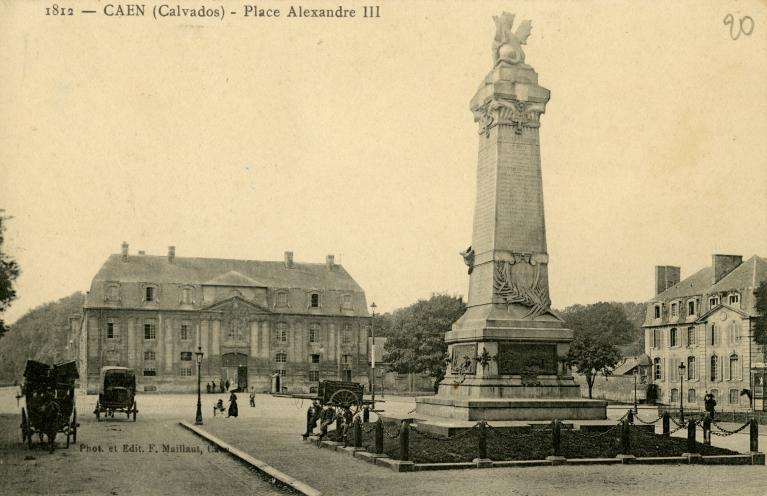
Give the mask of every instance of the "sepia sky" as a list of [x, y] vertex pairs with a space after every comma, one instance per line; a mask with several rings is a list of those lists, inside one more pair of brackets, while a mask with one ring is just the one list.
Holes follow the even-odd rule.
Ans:
[[[17, 283], [19, 297], [4, 317], [11, 322], [36, 305], [87, 289], [99, 266], [127, 240], [132, 253], [164, 254], [174, 244], [178, 256], [279, 260], [290, 249], [298, 262], [320, 262], [333, 253], [384, 312], [438, 292], [466, 295], [469, 280], [459, 252], [471, 244], [478, 134], [467, 104], [492, 64], [493, 15], [507, 10], [533, 22], [526, 59], [552, 94], [540, 131], [552, 301], [555, 307], [606, 300], [641, 301], [651, 298], [655, 264], [681, 265], [683, 278], [710, 263], [712, 253], [767, 255], [767, 7], [762, 2], [556, 1], [532, 2], [382, 1], [380, 19], [297, 19], [284, 17], [289, 1], [258, 1], [259, 7], [283, 9], [283, 17], [271, 19], [242, 18], [243, 2], [224, 3], [239, 14], [218, 19], [151, 18], [151, 2], [146, 17], [104, 17], [103, 2], [83, 0], [76, 7], [98, 10], [93, 16], [45, 17], [43, 2], [0, 1], [0, 207], [12, 216], [4, 249], [18, 260], [23, 272]], [[733, 14], [735, 35], [743, 16], [753, 19], [753, 31], [733, 41], [726, 15]], [[295, 3], [315, 8], [339, 6], [337, 1]], [[362, 9], [363, 2], [343, 2], [344, 7]]]

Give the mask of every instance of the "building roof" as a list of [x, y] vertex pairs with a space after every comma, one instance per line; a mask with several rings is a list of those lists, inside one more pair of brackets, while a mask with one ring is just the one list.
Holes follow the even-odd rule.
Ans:
[[746, 288], [754, 288], [762, 281], [767, 279], [767, 260], [755, 255], [743, 262], [716, 283], [712, 285], [713, 275], [713, 268], [710, 266], [702, 269], [659, 294], [653, 300], [657, 301], [674, 299], [694, 295], [711, 294], [724, 291]]
[[130, 255], [124, 262], [121, 255], [115, 254], [110, 256], [95, 276], [94, 281], [144, 282], [160, 284], [164, 283], [287, 288], [323, 289], [362, 292], [361, 288], [341, 265], [333, 265], [332, 271], [326, 263], [294, 263], [289, 269], [284, 262], [187, 257], [175, 257], [171, 263], [166, 256]]
[[639, 366], [649, 366], [651, 362], [649, 356], [645, 354], [641, 354], [643, 355], [626, 357], [624, 361], [615, 368], [612, 372], [613, 375], [626, 375], [633, 374], [635, 368]]

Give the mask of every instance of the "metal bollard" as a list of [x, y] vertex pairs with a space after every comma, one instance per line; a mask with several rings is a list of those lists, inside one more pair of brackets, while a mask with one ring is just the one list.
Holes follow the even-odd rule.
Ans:
[[706, 416], [703, 421], [703, 442], [707, 445], [711, 445], [711, 420], [709, 415]]
[[631, 449], [630, 442], [630, 424], [627, 419], [621, 423], [620, 434], [621, 454], [628, 455]]
[[384, 429], [382, 420], [379, 418], [375, 426], [375, 454], [383, 454], [383, 441]]
[[361, 422], [358, 416], [353, 423], [354, 441], [354, 447], [359, 449], [362, 445], [362, 435]]
[[368, 407], [366, 405], [363, 410], [363, 422], [368, 423], [369, 421], [370, 415], [370, 411]]
[[341, 435], [342, 431], [343, 433], [342, 417], [341, 415], [337, 415], [336, 420], [336, 431], [337, 435]]
[[662, 416], [662, 423], [663, 435], [669, 436], [670, 434], [670, 417], [668, 413], [669, 412], [664, 412]]
[[553, 420], [551, 425], [552, 429], [552, 455], [556, 457], [561, 456], [561, 424], [558, 419]]
[[479, 436], [478, 442], [479, 454], [479, 459], [487, 459], [487, 441], [486, 422], [483, 420], [479, 422]]
[[314, 414], [313, 408], [309, 407], [307, 411], [306, 426], [306, 430], [304, 435], [304, 439], [305, 438], [309, 436], [313, 433], [312, 421]]
[[758, 452], [758, 422], [753, 417], [750, 421], [750, 452]]
[[634, 413], [632, 410], [628, 410], [627, 417], [629, 423], [632, 424], [634, 423]]
[[687, 443], [687, 453], [697, 453], [696, 438], [696, 425], [694, 420], [690, 420], [687, 426], [688, 430]]
[[399, 439], [400, 441], [399, 460], [404, 461], [408, 461], [409, 457], [409, 437], [410, 421], [406, 419], [407, 420], [402, 420], [400, 430]]

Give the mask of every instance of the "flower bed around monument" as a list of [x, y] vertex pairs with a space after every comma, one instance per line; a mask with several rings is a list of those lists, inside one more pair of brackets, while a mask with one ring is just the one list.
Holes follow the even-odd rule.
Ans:
[[[589, 458], [613, 458], [620, 453], [640, 457], [663, 457], [678, 456], [687, 452], [687, 439], [651, 433], [636, 427], [631, 427], [631, 446], [627, 453], [622, 453], [618, 428], [602, 432], [585, 432], [576, 430], [562, 429], [560, 456], [570, 459]], [[487, 457], [494, 461], [543, 460], [552, 454], [552, 429], [543, 426], [534, 428], [519, 428], [509, 429], [488, 427], [487, 431]], [[420, 431], [411, 426], [409, 438], [409, 459], [416, 463], [427, 463], [470, 462], [479, 456], [479, 432], [476, 428], [462, 432], [452, 437], [446, 437]], [[383, 453], [389, 457], [398, 460], [400, 451], [399, 424], [385, 423]], [[375, 423], [362, 424], [362, 447], [369, 452], [374, 452], [375, 442]], [[702, 455], [733, 455], [738, 453], [730, 450], [697, 443], [697, 452]], [[339, 441], [335, 431], [330, 431], [325, 439], [332, 441]]]

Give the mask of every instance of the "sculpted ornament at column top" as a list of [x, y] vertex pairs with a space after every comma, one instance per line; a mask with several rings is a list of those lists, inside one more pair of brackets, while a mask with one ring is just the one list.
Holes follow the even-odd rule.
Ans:
[[512, 32], [515, 14], [504, 12], [499, 16], [492, 16], [496, 25], [496, 33], [494, 41], [492, 45], [492, 51], [495, 65], [504, 62], [514, 65], [524, 63], [525, 59], [525, 54], [521, 45], [525, 45], [531, 32], [532, 25], [530, 20], [525, 20], [520, 23], [515, 32]]

